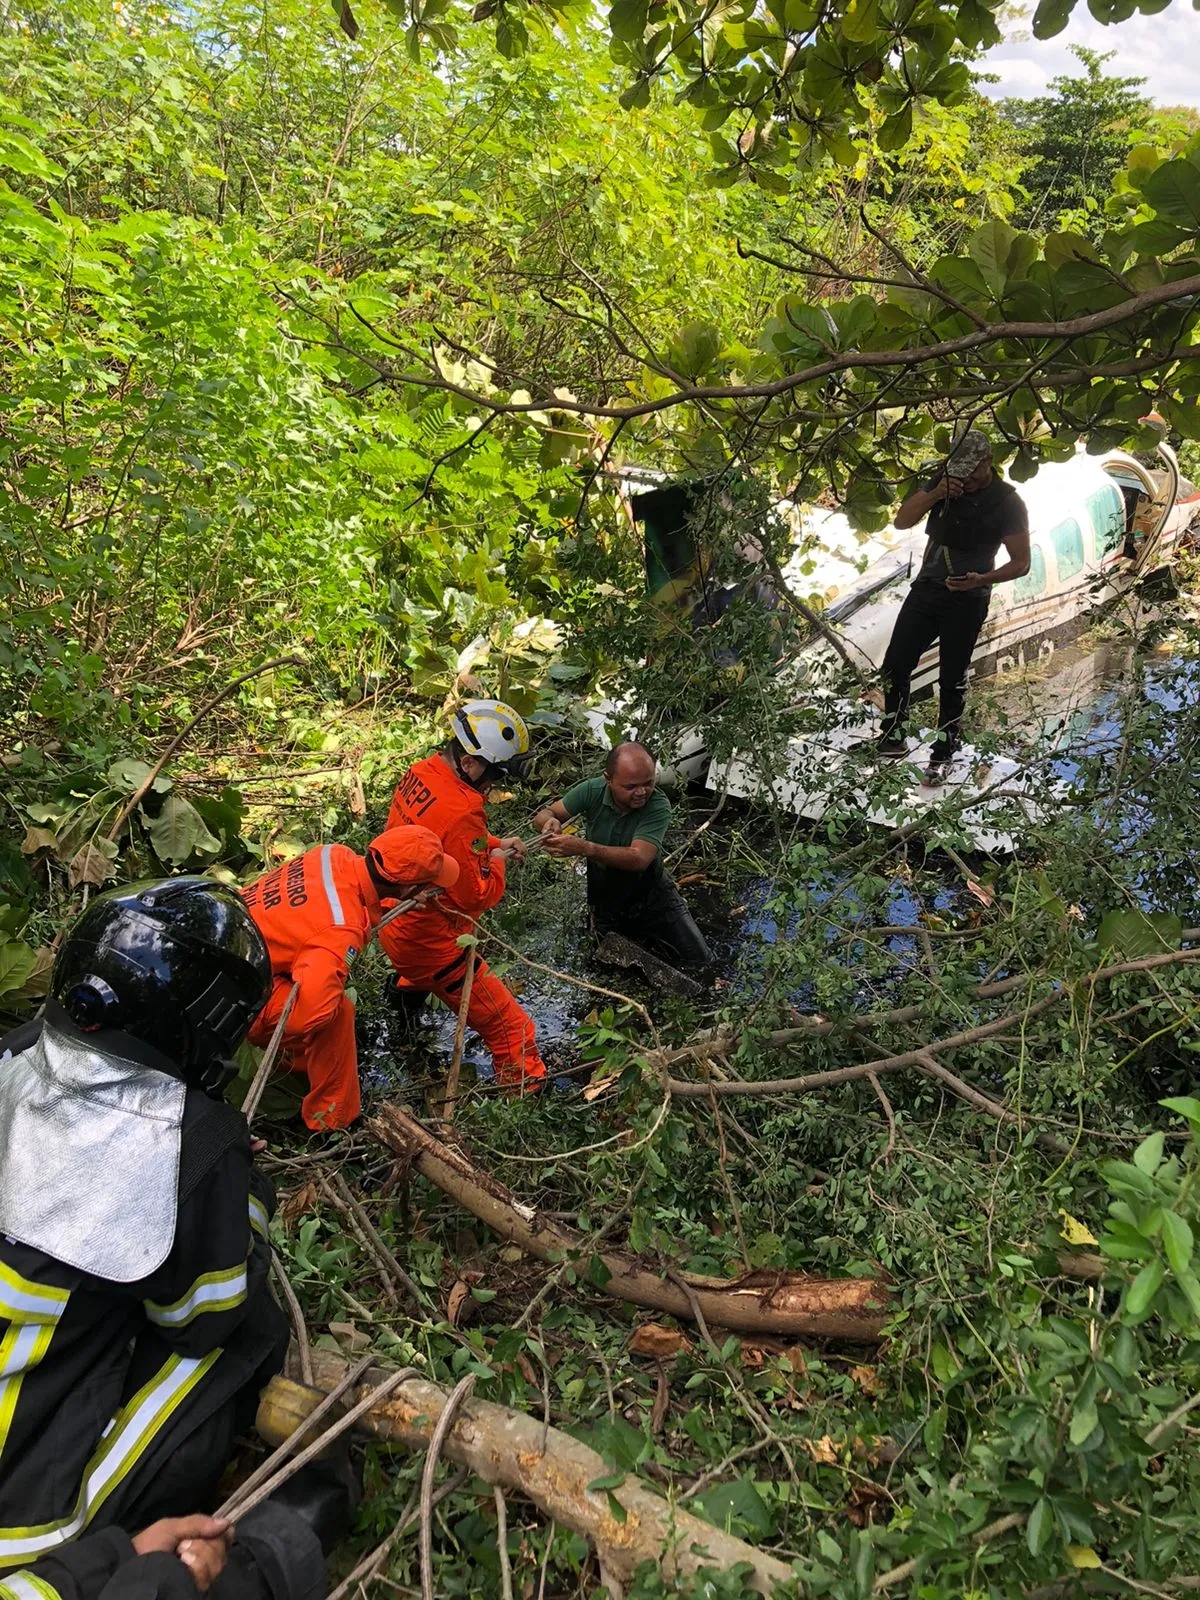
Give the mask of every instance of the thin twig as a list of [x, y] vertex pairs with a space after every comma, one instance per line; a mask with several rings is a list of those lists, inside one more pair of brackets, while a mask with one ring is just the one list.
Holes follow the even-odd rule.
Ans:
[[454, 1036], [451, 1062], [447, 1078], [442, 1117], [447, 1124], [453, 1122], [458, 1094], [462, 1060], [466, 1034], [467, 1020], [476, 966], [478, 946], [474, 941], [469, 947]]
[[269, 1074], [282, 1045], [285, 1029], [299, 995], [300, 985], [298, 981], [293, 983], [278, 1021], [269, 1041], [250, 1087], [242, 1104], [242, 1110], [249, 1127], [257, 1111]]
[[457, 1410], [469, 1396], [476, 1382], [476, 1374], [470, 1373], [458, 1383], [447, 1399], [435, 1428], [427, 1450], [422, 1476], [420, 1500], [420, 1545], [421, 1579], [423, 1600], [436, 1600], [432, 1569], [432, 1534], [433, 1484], [438, 1461], [443, 1444], [454, 1423]]
[[332, 1443], [403, 1383], [419, 1375], [416, 1368], [404, 1368], [390, 1375], [342, 1417], [332, 1423], [294, 1459], [286, 1462], [249, 1494], [245, 1493], [245, 1485], [217, 1514], [235, 1523], [269, 1498], [286, 1482], [318, 1456]]
[[271, 1255], [271, 1268], [285, 1300], [293, 1326], [293, 1334], [296, 1341], [301, 1382], [308, 1387], [313, 1387], [313, 1374], [310, 1348], [307, 1329], [302, 1308], [278, 1254], [272, 1248]]
[[540, 1571], [536, 1600], [544, 1600], [548, 1565], [553, 1544], [557, 1531], [557, 1524], [552, 1521], [547, 1532], [547, 1539]]
[[497, 1517], [497, 1544], [500, 1563], [502, 1600], [513, 1600], [511, 1567], [507, 1540], [508, 1536], [506, 1503], [503, 1490], [499, 1485], [495, 1485], [493, 1491]]
[[1171, 1428], [1179, 1422], [1200, 1404], [1200, 1394], [1195, 1394], [1170, 1413], [1165, 1419], [1156, 1425], [1146, 1437], [1145, 1442], [1149, 1447], [1154, 1448]]
[[420, 1309], [425, 1309], [427, 1302], [420, 1288], [402, 1266], [379, 1234], [365, 1209], [354, 1195], [342, 1174], [335, 1171], [331, 1181], [339, 1196], [348, 1208], [361, 1229], [368, 1247], [383, 1272], [402, 1286]]
[[885, 1163], [889, 1161], [894, 1151], [896, 1142], [896, 1124], [894, 1112], [891, 1103], [876, 1074], [870, 1073], [868, 1078], [885, 1114], [888, 1126], [888, 1141], [885, 1149], [877, 1159]]
[[213, 709], [245, 683], [266, 672], [285, 665], [304, 666], [303, 660], [296, 656], [285, 656], [270, 660], [236, 678], [205, 704], [174, 738], [122, 809], [107, 834], [109, 841], [115, 840], [166, 764], [181, 746], [194, 728], [210, 714]]
[[[373, 1580], [401, 1538], [417, 1522], [417, 1494], [413, 1493], [409, 1499], [395, 1528], [383, 1541], [364, 1557], [346, 1578], [332, 1592], [326, 1600], [343, 1600], [358, 1585], [364, 1586]], [[437, 1491], [433, 1499], [434, 1508], [460, 1488], [470, 1476], [469, 1469], [462, 1468]]]
[[311, 1435], [313, 1428], [331, 1412], [338, 1402], [375, 1362], [376, 1356], [369, 1354], [360, 1360], [321, 1401], [300, 1427], [294, 1430], [238, 1488], [225, 1503], [221, 1515], [241, 1498], [267, 1480], [281, 1462], [285, 1461], [299, 1446], [305, 1435]]

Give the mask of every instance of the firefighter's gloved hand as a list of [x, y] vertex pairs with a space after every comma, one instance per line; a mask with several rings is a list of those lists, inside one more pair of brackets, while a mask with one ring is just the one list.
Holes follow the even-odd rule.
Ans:
[[526, 856], [526, 847], [523, 841], [515, 836], [502, 837], [492, 853], [501, 855], [503, 857], [512, 857], [519, 861], [523, 861]]
[[204, 1515], [163, 1519], [153, 1524], [134, 1537], [132, 1542], [135, 1552], [140, 1555], [158, 1552], [176, 1555], [188, 1568], [198, 1589], [206, 1592], [223, 1570], [232, 1536], [231, 1526], [226, 1520]]

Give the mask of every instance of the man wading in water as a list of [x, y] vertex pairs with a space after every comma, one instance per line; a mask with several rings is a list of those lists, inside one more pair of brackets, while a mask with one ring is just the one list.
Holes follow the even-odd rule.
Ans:
[[[1022, 577], [1031, 567], [1027, 511], [1019, 494], [994, 471], [990, 441], [982, 432], [973, 429], [965, 434], [935, 477], [909, 495], [895, 516], [896, 529], [910, 529], [927, 516], [928, 541], [920, 568], [901, 609], [882, 666], [886, 695], [883, 727], [877, 748], [881, 755], [898, 758], [908, 753], [905, 733], [912, 675], [922, 655], [936, 641], [939, 645], [939, 723], [925, 782], [940, 784], [959, 745], [971, 658], [988, 611], [992, 586]], [[1009, 560], [998, 568], [994, 564], [1001, 543]]]

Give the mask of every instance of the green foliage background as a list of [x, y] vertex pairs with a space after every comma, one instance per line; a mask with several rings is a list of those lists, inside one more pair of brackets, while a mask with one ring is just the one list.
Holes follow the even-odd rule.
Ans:
[[[864, 528], [881, 523], [906, 468], [977, 404], [1024, 472], [1075, 447], [1129, 439], [1153, 400], [1185, 442], [1198, 435], [1191, 300], [1076, 344], [1097, 378], [1055, 367], [1054, 341], [1012, 340], [964, 362], [809, 378], [776, 396], [670, 400], [684, 389], [786, 381], [825, 359], [959, 337], [982, 319], [1081, 315], [1194, 273], [1200, 224], [1200, 155], [1187, 116], [1160, 114], [1094, 66], [1036, 106], [999, 108], [972, 90], [968, 63], [993, 29], [990, 10], [862, 3], [836, 9], [837, 36], [792, 0], [763, 19], [718, 6], [703, 21], [620, 0], [604, 33], [583, 16], [486, 5], [475, 30], [441, 1], [367, 14], [352, 46], [325, 5], [143, 5], [6, 6], [0, 36], [0, 712], [6, 827], [0, 846], [0, 1004], [25, 1006], [45, 989], [48, 941], [83, 890], [112, 878], [193, 866], [241, 877], [319, 837], [364, 833], [404, 759], [432, 739], [441, 702], [471, 677], [539, 716], [547, 791], [586, 758], [571, 740], [575, 695], [634, 685], [658, 712], [702, 706], [718, 738], [774, 754], [788, 729], [771, 700], [776, 627], [735, 612], [742, 667], [729, 672], [641, 604], [641, 552], [601, 464], [736, 470], [740, 513], [782, 557], [776, 494], [832, 491]], [[584, 1022], [584, 1042], [616, 1080], [598, 1151], [594, 1115], [579, 1106], [474, 1105], [461, 1125], [527, 1196], [595, 1228], [628, 1196], [628, 1243], [670, 1266], [889, 1272], [898, 1316], [883, 1355], [696, 1347], [678, 1362], [665, 1429], [651, 1431], [657, 1381], [627, 1356], [628, 1331], [581, 1259], [529, 1329], [511, 1327], [535, 1292], [479, 1247], [503, 1294], [468, 1331], [366, 1314], [379, 1347], [449, 1378], [476, 1364], [491, 1394], [586, 1429], [620, 1475], [637, 1472], [799, 1563], [799, 1592], [861, 1599], [902, 1562], [916, 1563], [891, 1590], [928, 1599], [1077, 1592], [1076, 1573], [1125, 1593], [1198, 1571], [1200, 1492], [1184, 1406], [1200, 1384], [1194, 1100], [1158, 1107], [1159, 1090], [1194, 1088], [1196, 967], [1090, 982], [1113, 953], [1145, 956], [1198, 922], [1193, 814], [1197, 726], [1187, 618], [1170, 695], [1128, 696], [1121, 745], [1083, 764], [1081, 805], [1053, 819], [1026, 865], [988, 868], [989, 911], [944, 908], [942, 867], [861, 839], [845, 815], [815, 833], [776, 816], [707, 835], [697, 859], [725, 882], [767, 878], [781, 936], [717, 1018], [668, 1014], [670, 1036], [715, 1019], [747, 1030], [733, 1067], [747, 1078], [826, 1070], [863, 1053], [847, 1019], [860, 1006], [915, 1007], [915, 1021], [885, 1024], [879, 1047], [901, 1050], [979, 1022], [978, 980], [998, 971], [1061, 987], [1067, 1001], [955, 1064], [1021, 1117], [1001, 1128], [920, 1080], [889, 1079], [898, 1150], [869, 1085], [737, 1107], [737, 1132], [695, 1101], [665, 1115], [635, 1013], [615, 1007]], [[313, 1320], [362, 1316], [364, 1265], [330, 1219], [317, 1213], [278, 1234]], [[426, 1194], [416, 1219], [389, 1201], [378, 1218], [434, 1297], [460, 1263], [461, 1214]], [[438, 1555], [445, 1593], [499, 1592], [491, 1502], [464, 1493]], [[548, 1561], [557, 1593], [595, 1586], [587, 1548], [527, 1517], [512, 1532], [514, 1560]], [[291, 657], [220, 706], [110, 841], [107, 836], [171, 736], [231, 679], [276, 657]], [[509, 936], [572, 927], [568, 887], [542, 861], [515, 897]], [[945, 946], [934, 976], [879, 935], [902, 891]], [[1089, 1287], [1061, 1274], [1063, 1212], [1088, 1224], [1106, 1260]], [[840, 1019], [834, 1035], [776, 1049], [765, 1038], [802, 1003]], [[1103, 148], [1084, 191], [1044, 176], [1083, 131]], [[374, 1466], [379, 1532], [408, 1469]], [[803, 67], [766, 93], [789, 39]], [[738, 1572], [696, 1590], [738, 1593]]]

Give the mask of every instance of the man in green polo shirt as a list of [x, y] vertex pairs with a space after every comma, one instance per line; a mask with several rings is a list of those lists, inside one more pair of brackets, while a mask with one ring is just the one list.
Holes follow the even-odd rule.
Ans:
[[[587, 860], [588, 900], [597, 934], [615, 932], [651, 950], [661, 950], [672, 962], [687, 966], [707, 965], [712, 958], [705, 941], [662, 862], [662, 844], [671, 816], [671, 802], [655, 787], [656, 759], [644, 744], [630, 742], [618, 745], [610, 752], [603, 776], [581, 781], [535, 816], [535, 825], [545, 840], [545, 852], [557, 857], [582, 856]], [[574, 816], [582, 818], [587, 830], [583, 838], [564, 833], [561, 826]]]

